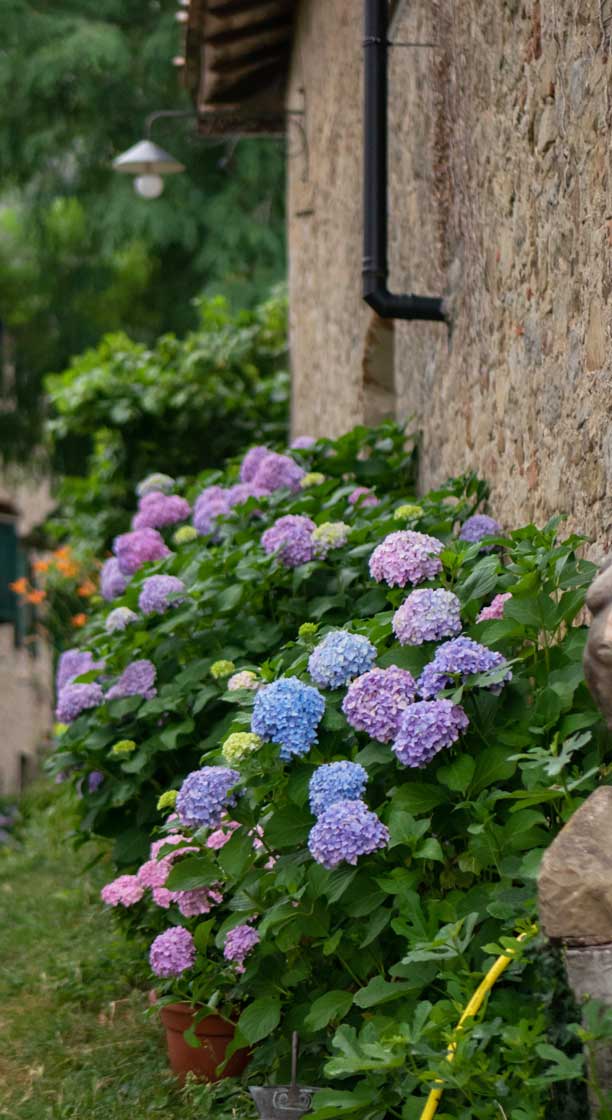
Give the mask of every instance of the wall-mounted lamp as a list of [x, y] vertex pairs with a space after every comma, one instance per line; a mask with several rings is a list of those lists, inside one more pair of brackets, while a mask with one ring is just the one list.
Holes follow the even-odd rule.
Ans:
[[159, 118], [175, 118], [196, 116], [192, 110], [161, 110], [152, 113], [146, 118], [145, 129], [146, 138], [138, 142], [113, 160], [113, 169], [118, 172], [134, 175], [134, 188], [137, 194], [146, 199], [153, 199], [160, 196], [164, 188], [163, 176], [185, 172], [185, 166], [169, 153], [150, 140], [150, 134], [153, 123]]

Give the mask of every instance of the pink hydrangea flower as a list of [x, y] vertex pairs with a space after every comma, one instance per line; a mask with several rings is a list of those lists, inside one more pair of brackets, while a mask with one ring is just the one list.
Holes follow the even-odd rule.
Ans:
[[135, 875], [122, 875], [103, 887], [100, 893], [100, 897], [105, 904], [114, 907], [120, 905], [126, 907], [130, 907], [140, 901], [144, 894], [144, 887]]
[[499, 620], [503, 619], [504, 615], [504, 604], [512, 598], [512, 594], [508, 592], [498, 594], [489, 605], [482, 609], [476, 619], [477, 622]]

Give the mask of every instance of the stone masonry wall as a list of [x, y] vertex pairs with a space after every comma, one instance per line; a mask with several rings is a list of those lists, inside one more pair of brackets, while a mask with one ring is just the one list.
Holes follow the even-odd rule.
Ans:
[[476, 0], [399, 0], [391, 39], [436, 45], [393, 49], [390, 78], [390, 253], [392, 290], [445, 296], [451, 313], [451, 330], [440, 324], [396, 323], [394, 327], [394, 383], [381, 376], [388, 396], [371, 393], [379, 345], [377, 323], [360, 298], [361, 233], [362, 7], [360, 0], [300, 0], [288, 103], [299, 108], [303, 88], [310, 166], [297, 154], [290, 160], [289, 215], [291, 318], [295, 433], [334, 434], [359, 421], [373, 419], [382, 399], [400, 418], [414, 413], [423, 434], [422, 487], [434, 485], [450, 474], [473, 468], [492, 483], [492, 509], [505, 524], [544, 519], [561, 509], [569, 514], [568, 527], [594, 536], [596, 555], [612, 548], [612, 181], [611, 3], [576, 0], [503, 0], [491, 7]]

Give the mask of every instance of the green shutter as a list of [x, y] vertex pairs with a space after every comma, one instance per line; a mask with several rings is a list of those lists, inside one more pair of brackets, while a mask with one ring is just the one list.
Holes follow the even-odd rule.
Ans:
[[18, 561], [17, 536], [14, 520], [0, 520], [0, 623], [15, 622], [17, 613], [17, 599], [15, 593], [9, 589], [9, 584], [18, 578]]

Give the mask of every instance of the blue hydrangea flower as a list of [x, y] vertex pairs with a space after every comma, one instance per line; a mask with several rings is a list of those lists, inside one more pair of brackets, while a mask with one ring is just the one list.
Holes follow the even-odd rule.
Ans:
[[218, 827], [227, 809], [236, 804], [237, 796], [230, 791], [240, 780], [239, 772], [230, 768], [215, 766], [208, 766], [188, 774], [181, 786], [176, 801], [176, 811], [182, 825], [190, 827]]
[[[441, 691], [450, 686], [457, 677], [461, 681], [473, 674], [487, 672], [499, 668], [505, 664], [503, 655], [463, 636], [441, 645], [437, 650], [433, 660], [424, 669], [417, 683], [417, 688], [420, 695], [426, 699], [434, 697]], [[509, 668], [504, 677], [504, 683], [513, 677]], [[493, 686], [498, 690], [502, 686]]]
[[342, 630], [329, 632], [309, 656], [308, 668], [311, 676], [317, 685], [324, 688], [338, 688], [357, 676], [370, 670], [377, 656], [376, 648], [367, 637]]
[[452, 745], [467, 727], [469, 722], [463, 709], [448, 699], [415, 702], [405, 713], [396, 739], [391, 746], [401, 764], [413, 768], [419, 768], [428, 764], [439, 751]]
[[336, 802], [347, 800], [351, 801], [360, 800], [367, 784], [368, 776], [364, 767], [359, 764], [346, 760], [322, 765], [317, 768], [310, 779], [309, 788], [309, 797], [311, 812], [316, 816], [320, 815]]
[[466, 519], [459, 533], [459, 539], [466, 542], [475, 543], [486, 537], [496, 536], [502, 533], [502, 529], [498, 522], [493, 518], [487, 515], [481, 514], [476, 514]]
[[446, 637], [452, 637], [461, 632], [460, 601], [452, 592], [442, 589], [418, 589], [413, 591], [395, 613], [392, 622], [393, 630], [401, 645], [419, 645], [426, 641], [436, 641]]
[[59, 694], [55, 715], [58, 722], [67, 724], [77, 719], [80, 714], [85, 710], [99, 706], [103, 701], [104, 697], [100, 685], [93, 683], [85, 683], [81, 684], [67, 683]]
[[389, 839], [389, 831], [380, 821], [374, 812], [370, 811], [362, 800], [342, 800], [334, 803], [321, 815], [309, 834], [308, 847], [314, 859], [329, 870], [344, 862], [355, 865], [360, 856], [371, 853], [384, 847]]
[[317, 690], [293, 676], [279, 680], [261, 689], [256, 695], [252, 717], [251, 730], [265, 740], [277, 743], [281, 745], [280, 758], [287, 760], [293, 755], [305, 755], [317, 740], [317, 729], [325, 709], [325, 700]]

